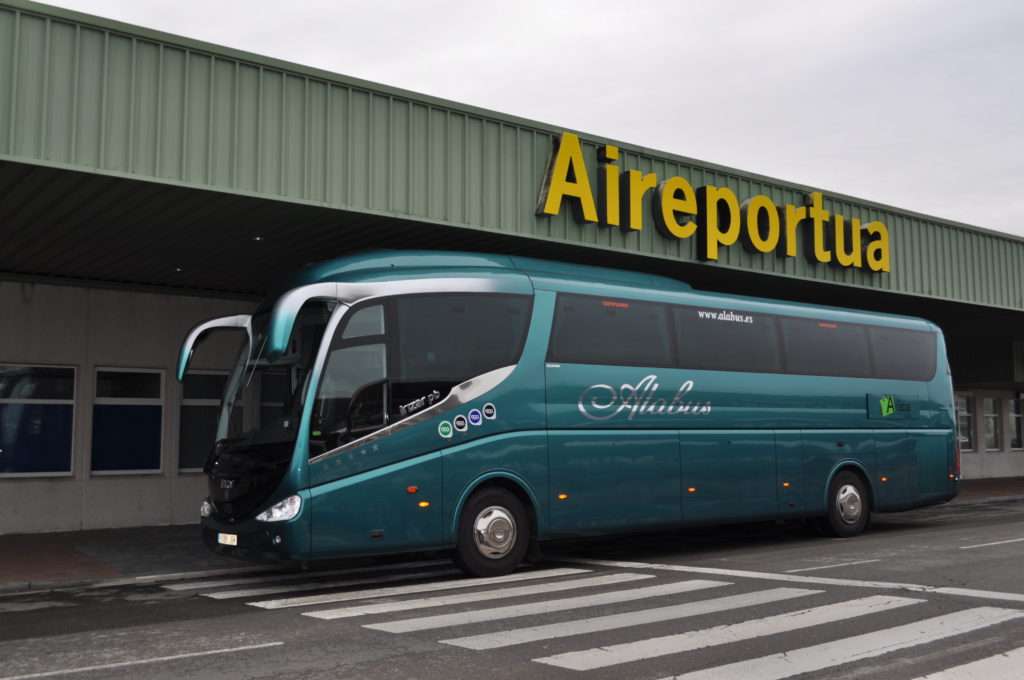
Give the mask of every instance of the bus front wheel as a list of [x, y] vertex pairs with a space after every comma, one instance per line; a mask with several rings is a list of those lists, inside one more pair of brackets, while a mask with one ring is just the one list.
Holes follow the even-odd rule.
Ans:
[[531, 529], [527, 512], [519, 498], [505, 489], [491, 486], [474, 493], [464, 507], [460, 518], [455, 560], [462, 570], [471, 576], [497, 576], [510, 573], [523, 561], [529, 547]]
[[849, 471], [842, 471], [834, 477], [830, 486], [828, 513], [822, 520], [823, 529], [829, 534], [838, 537], [851, 537], [861, 534], [867, 526], [871, 511], [869, 494], [863, 479], [859, 475]]

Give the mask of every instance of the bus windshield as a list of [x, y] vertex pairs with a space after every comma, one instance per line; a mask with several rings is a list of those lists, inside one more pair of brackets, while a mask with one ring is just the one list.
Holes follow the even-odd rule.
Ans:
[[243, 346], [230, 379], [222, 406], [218, 428], [218, 440], [230, 439], [233, 448], [292, 443], [296, 440], [305, 391], [321, 339], [336, 302], [312, 301], [304, 305], [296, 319], [287, 352], [271, 359], [264, 355], [270, 320], [270, 313], [255, 314], [252, 321], [252, 347], [247, 343]]

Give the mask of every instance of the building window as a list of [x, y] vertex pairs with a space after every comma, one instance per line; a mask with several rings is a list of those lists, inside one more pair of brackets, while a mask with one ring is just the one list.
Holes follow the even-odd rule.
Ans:
[[65, 475], [71, 473], [72, 444], [76, 373], [75, 368], [19, 365], [0, 365], [0, 475]]
[[[190, 371], [186, 376], [184, 381], [179, 423], [179, 469], [185, 471], [194, 471], [202, 468], [216, 440], [221, 401], [228, 376], [226, 372], [218, 371]], [[235, 407], [236, 415], [241, 416], [241, 404]]]
[[1024, 399], [1019, 397], [1010, 401], [1010, 417], [1011, 421], [1010, 425], [1011, 439], [1010, 448], [1016, 450], [1024, 449]]
[[985, 448], [989, 451], [998, 451], [1002, 449], [1002, 429], [1001, 416], [1002, 400], [995, 398], [982, 398], [983, 408]]
[[975, 445], [973, 400], [970, 395], [962, 394], [956, 395], [957, 411], [957, 425], [959, 442], [962, 451], [974, 451]]
[[163, 372], [158, 370], [130, 369], [96, 369], [96, 396], [93, 409], [91, 470], [97, 473], [146, 473], [159, 472], [161, 468], [163, 417]]

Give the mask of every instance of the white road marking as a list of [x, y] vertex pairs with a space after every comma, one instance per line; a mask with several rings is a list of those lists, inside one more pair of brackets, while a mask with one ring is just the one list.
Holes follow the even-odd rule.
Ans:
[[208, 593], [202, 593], [202, 596], [218, 600], [248, 597], [258, 597], [283, 593], [349, 587], [363, 585], [381, 584], [415, 580], [433, 577], [437, 578], [454, 576], [462, 573], [457, 569], [448, 569], [444, 570], [434, 570], [359, 579], [347, 579], [317, 582], [309, 581], [296, 584], [227, 590]]
[[587, 565], [623, 569], [645, 569], [697, 574], [729, 578], [747, 578], [813, 585], [868, 588], [884, 590], [899, 590], [908, 592], [951, 595], [1014, 602], [1024, 602], [1024, 594], [948, 587], [941, 587], [907, 583], [833, 578], [793, 574], [679, 565], [671, 564], [589, 559], [574, 559], [561, 561]]
[[175, 655], [134, 660], [67, 669], [8, 676], [3, 676], [0, 680], [26, 680], [37, 678], [51, 677], [119, 668], [172, 661], [181, 659], [240, 652], [279, 646], [284, 645], [283, 641], [274, 642], [236, 647], [211, 650], [199, 652], [184, 653]]
[[806, 572], [850, 566], [874, 563], [881, 561], [880, 559], [871, 559], [867, 560], [862, 560], [839, 563], [810, 567], [787, 570], [785, 573], [789, 574]]
[[538, 614], [546, 614], [583, 608], [678, 594], [731, 585], [728, 581], [690, 580], [642, 588], [638, 588], [574, 597], [493, 608], [475, 610], [393, 621], [379, 624], [368, 624], [363, 627], [395, 633], [402, 633], [514, 618]]
[[[503, 631], [439, 641], [442, 643], [477, 650], [494, 649], [543, 640], [547, 640], [678, 619], [744, 608], [817, 594], [823, 591], [788, 588], [778, 588], [763, 591], [685, 603], [657, 608]], [[372, 629], [381, 626], [365, 626]]]
[[248, 605], [267, 609], [276, 609], [324, 604], [363, 599], [397, 596], [409, 594], [466, 588], [521, 581], [589, 573], [590, 570], [582, 569], [560, 568], [562, 569], [534, 570], [498, 577], [476, 579], [472, 578], [461, 578], [429, 583], [338, 593], [334, 593], [252, 602]]
[[321, 577], [364, 574], [385, 571], [405, 571], [443, 565], [451, 565], [451, 561], [439, 560], [406, 563], [392, 566], [388, 565], [381, 565], [323, 571], [317, 572], [311, 571], [270, 575], [260, 575], [241, 578], [214, 579], [168, 584], [161, 586], [165, 589], [175, 591], [195, 590], [225, 587], [229, 586], [309, 580]]
[[1015, 543], [1024, 541], [1024, 538], [1018, 538], [1006, 540], [998, 541], [960, 547], [959, 550], [969, 550], [979, 548], [1002, 545]]
[[[899, 650], [967, 633], [1024, 616], [1024, 611], [981, 606], [900, 626], [762, 657], [709, 668], [677, 676], [673, 680], [748, 680], [753, 677], [759, 680], [779, 680], [880, 656]], [[1020, 678], [1019, 666], [1012, 678]]]
[[1011, 651], [917, 678], [917, 680], [1020, 680], [1024, 666], [1024, 646]]
[[1024, 594], [1010, 593], [1003, 593], [990, 591], [951, 587], [931, 587], [923, 586], [920, 591], [948, 595], [959, 596], [983, 599], [1002, 600], [1010, 602], [1024, 602]]
[[[925, 600], [878, 595], [755, 619], [672, 635], [571, 652], [535, 659], [540, 663], [578, 671], [589, 670], [732, 643], [836, 622], [925, 602]], [[759, 671], [748, 675], [763, 680]]]
[[457, 594], [411, 600], [400, 600], [351, 606], [343, 608], [310, 612], [304, 612], [303, 615], [324, 620], [331, 620], [366, 615], [452, 605], [487, 600], [495, 600], [516, 597], [521, 597], [584, 588], [605, 586], [636, 581], [654, 577], [648, 574], [627, 573], [629, 574], [611, 574], [580, 579], [566, 580], [551, 583], [533, 584], [518, 587]]

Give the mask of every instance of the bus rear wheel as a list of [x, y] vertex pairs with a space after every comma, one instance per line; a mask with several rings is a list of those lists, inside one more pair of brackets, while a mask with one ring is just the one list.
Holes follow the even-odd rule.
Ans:
[[505, 489], [491, 486], [474, 493], [464, 507], [460, 518], [455, 560], [458, 566], [469, 575], [486, 577], [503, 575], [512, 572], [523, 560], [529, 548], [531, 528], [526, 510], [519, 498]]
[[869, 494], [863, 479], [858, 475], [850, 471], [842, 471], [835, 476], [830, 484], [828, 514], [822, 521], [822, 527], [827, 534], [838, 537], [851, 537], [861, 534], [867, 526], [871, 511]]

